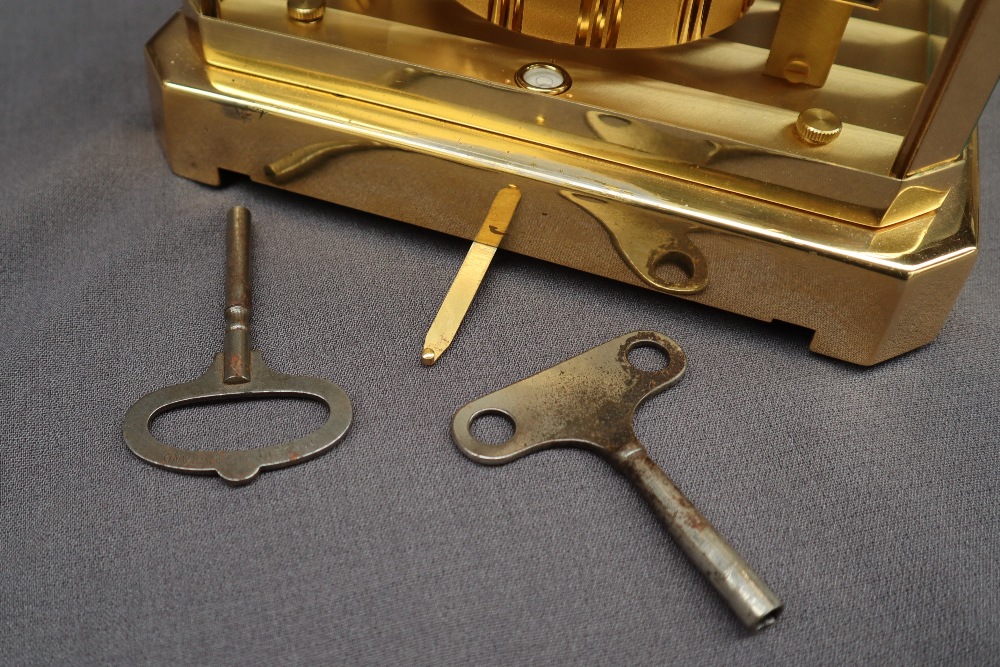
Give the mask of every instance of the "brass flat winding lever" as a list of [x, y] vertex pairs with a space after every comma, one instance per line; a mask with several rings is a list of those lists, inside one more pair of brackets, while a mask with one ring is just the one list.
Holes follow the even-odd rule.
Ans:
[[[164, 388], [143, 397], [128, 410], [123, 423], [124, 438], [131, 450], [142, 459], [163, 468], [186, 473], [217, 473], [228, 482], [238, 484], [249, 482], [262, 470], [288, 466], [303, 462], [330, 449], [344, 437], [352, 421], [352, 406], [347, 395], [340, 387], [322, 378], [286, 375], [273, 371], [266, 366], [259, 351], [250, 349], [250, 319], [252, 311], [250, 287], [250, 212], [241, 206], [230, 211], [227, 229], [226, 330], [223, 352], [215, 355], [213, 363], [203, 376], [193, 381]], [[177, 448], [155, 440], [150, 431], [150, 424], [157, 415], [181, 406], [240, 398], [255, 398], [260, 397], [305, 398], [325, 403], [330, 413], [325, 425], [305, 437], [270, 447], [240, 451], [197, 451]]]
[[520, 202], [521, 192], [516, 186], [510, 185], [498, 193], [469, 251], [426, 336], [422, 356], [422, 363], [426, 366], [432, 366], [451, 344], [475, 297]]
[[[646, 400], [680, 382], [687, 366], [684, 353], [674, 341], [656, 332], [640, 331], [617, 338], [556, 366], [464, 406], [454, 416], [451, 434], [461, 452], [475, 462], [490, 465], [504, 464], [540, 450], [561, 446], [581, 447], [598, 453], [632, 481], [682, 550], [722, 596], [739, 619], [750, 629], [758, 630], [771, 624], [783, 609], [782, 602], [653, 461], [634, 433], [633, 424], [636, 408]], [[497, 445], [482, 443], [471, 432], [473, 422], [488, 414], [500, 414], [514, 421], [514, 433], [507, 442]], [[667, 365], [656, 371], [643, 370], [632, 363], [630, 355], [638, 347], [654, 347], [667, 354]]]

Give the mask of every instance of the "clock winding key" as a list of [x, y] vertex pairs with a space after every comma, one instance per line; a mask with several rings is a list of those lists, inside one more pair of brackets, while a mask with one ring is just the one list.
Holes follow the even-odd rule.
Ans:
[[[124, 439], [131, 450], [142, 459], [163, 468], [184, 473], [217, 473], [228, 482], [238, 484], [249, 482], [262, 470], [289, 466], [306, 461], [330, 449], [344, 437], [352, 421], [351, 401], [341, 387], [323, 378], [287, 375], [273, 371], [265, 365], [260, 352], [250, 348], [250, 322], [252, 311], [250, 292], [250, 212], [241, 206], [230, 210], [227, 228], [227, 260], [224, 352], [215, 354], [213, 362], [203, 376], [195, 380], [161, 389], [143, 397], [127, 411], [123, 425]], [[174, 447], [155, 440], [150, 431], [150, 424], [157, 415], [181, 406], [235, 399], [261, 397], [304, 398], [324, 403], [330, 412], [326, 423], [317, 430], [301, 438], [270, 447], [240, 451], [196, 451]]]
[[[461, 452], [476, 463], [500, 466], [536, 451], [559, 446], [583, 447], [601, 455], [634, 484], [686, 555], [722, 596], [739, 619], [750, 629], [758, 630], [771, 624], [783, 609], [782, 602], [653, 461], [632, 430], [635, 411], [646, 399], [675, 385], [683, 376], [686, 366], [685, 354], [675, 342], [659, 333], [640, 331], [615, 339], [560, 364], [462, 407], [453, 417], [452, 436]], [[492, 445], [479, 441], [471, 432], [472, 423], [488, 414], [501, 415], [514, 421], [514, 433], [504, 444]], [[667, 355], [668, 363], [654, 372], [633, 365], [630, 355], [638, 347], [654, 347]]]

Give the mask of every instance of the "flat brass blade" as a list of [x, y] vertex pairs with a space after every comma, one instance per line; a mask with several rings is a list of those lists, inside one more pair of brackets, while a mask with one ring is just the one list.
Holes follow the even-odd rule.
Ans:
[[521, 197], [520, 189], [512, 185], [501, 190], [496, 196], [484, 222], [478, 233], [425, 338], [422, 361], [425, 366], [432, 366], [451, 344], [483, 280], [495, 254], [515, 213]]

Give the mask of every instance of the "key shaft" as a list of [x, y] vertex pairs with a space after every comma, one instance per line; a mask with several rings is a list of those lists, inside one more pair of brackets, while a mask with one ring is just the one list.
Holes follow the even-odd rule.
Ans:
[[229, 213], [227, 228], [227, 251], [224, 360], [224, 382], [229, 385], [251, 382], [250, 329], [252, 310], [250, 274], [250, 251], [251, 215], [248, 209], [237, 205]]
[[626, 454], [613, 459], [616, 468], [631, 481], [663, 524], [675, 542], [695, 566], [708, 580], [744, 625], [754, 630], [759, 630], [773, 623], [782, 610], [782, 602], [742, 557], [725, 540], [650, 457], [645, 449], [639, 445]]

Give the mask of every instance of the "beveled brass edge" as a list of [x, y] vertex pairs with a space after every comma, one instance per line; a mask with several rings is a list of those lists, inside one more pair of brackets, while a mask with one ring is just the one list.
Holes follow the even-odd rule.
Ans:
[[[935, 211], [953, 186], [959, 182], [964, 168], [960, 160], [902, 181], [884, 173], [842, 166], [825, 159], [824, 149], [812, 151], [816, 157], [783, 153], [766, 146], [755, 146], [658, 122], [645, 122], [671, 142], [704, 143], [715, 145], [711, 164], [689, 165], [622, 150], [608, 144], [565, 143], [566, 136], [555, 136], [536, 127], [512, 126], [504, 135], [551, 145], [556, 144], [567, 150], [680, 179], [857, 224], [876, 228], [894, 225]], [[432, 107], [440, 118], [447, 106], [444, 100], [423, 100], [372, 86], [370, 81], [358, 80], [351, 83], [351, 71], [364, 68], [344, 66], [344, 58], [359, 57], [391, 67], [406, 67], [412, 64], [291, 35], [278, 34], [205, 16], [189, 1], [186, 14], [198, 31], [207, 63], [259, 77], [318, 90], [331, 90], [331, 83], [315, 70], [302, 79], [302, 63], [297, 64], [290, 49], [284, 49], [286, 63], [260, 62], [256, 53], [242, 50], [239, 39], [226, 39], [221, 36], [234, 31], [245, 32], [248, 37], [280, 40], [310, 52], [309, 63], [338, 62], [336, 95], [423, 115]], [[439, 70], [426, 70], [470, 88], [469, 95], [476, 96], [474, 88], [505, 90], [513, 94], [530, 94], [516, 88], [458, 76]], [[571, 105], [605, 111], [562, 96], [545, 95], [543, 100], [532, 99], [531, 104], [542, 108], [548, 105]], [[753, 157], [753, 161], [719, 161], [713, 156], [725, 152]], [[795, 114], [790, 112], [786, 134], [793, 137]], [[823, 179], [804, 178], [802, 174], [823, 171]], [[501, 123], [493, 122], [487, 130], [502, 133]], [[337, 53], [337, 58], [319, 57], [325, 49]], [[369, 18], [352, 14], [352, 21]], [[460, 126], [460, 120], [441, 118]], [[261, 40], [250, 40], [258, 50]]]
[[[704, 202], [721, 201], [734, 207], [728, 217], [683, 207], [660, 209], [658, 215], [687, 216], [706, 238], [725, 238], [730, 258], [709, 253], [713, 272], [731, 261], [751, 260], [751, 266], [778, 268], [783, 278], [769, 290], [755, 279], [726, 286], [717, 274], [706, 290], [683, 298], [765, 321], [778, 319], [815, 330], [811, 348], [818, 353], [862, 365], [875, 364], [930, 342], [936, 336], [976, 259], [978, 238], [976, 154], [971, 146], [964, 186], [954, 193], [939, 214], [883, 230], [847, 225], [702, 187], [658, 178], [590, 160], [585, 165], [605, 172], [630, 172], [643, 182], [669, 183], [693, 197], [702, 192]], [[340, 179], [335, 190], [322, 193], [303, 183], [276, 184], [263, 173], [261, 156], [252, 157], [253, 148], [272, 144], [253, 140], [255, 133], [297, 122], [314, 135], [332, 137], [351, 129], [352, 123], [337, 127], [296, 111], [288, 115], [257, 107], [255, 101], [220, 94], [208, 83], [208, 73], [180, 19], [173, 20], [148, 46], [154, 116], [162, 118], [158, 128], [172, 168], [181, 176], [218, 185], [220, 168], [247, 174], [254, 180], [442, 231], [471, 239], [479, 221], [471, 220], [466, 228], [442, 227], [437, 216], [413, 219], [399, 213], [409, 208], [384, 209], [380, 203], [343, 202], [335, 194], [354, 190]], [[643, 287], [642, 280], [604, 261], [607, 250], [585, 256], [582, 264], [569, 255], [530, 245], [531, 237], [512, 238], [511, 250]], [[510, 172], [488, 175], [498, 164], [481, 164], [477, 167], [461, 164], [464, 186], [498, 177], [509, 183]], [[915, 235], [912, 251], [879, 252], [889, 247], [904, 248], [894, 241], [883, 247], [880, 238], [894, 239], [898, 234]], [[240, 159], [219, 161], [224, 134], [245, 137], [228, 150]], [[822, 230], [842, 235], [842, 243], [811, 241]], [[813, 287], [790, 289], [794, 283], [806, 278]], [[359, 154], [373, 157], [392, 153], [391, 149]], [[540, 187], [552, 187], [537, 180], [531, 189], [537, 197]], [[527, 173], [513, 180], [529, 185]]]
[[[903, 257], [865, 250], [881, 235], [897, 233], [897, 229], [924, 229], [935, 216], [931, 214], [886, 228], [879, 229], [853, 224], [848, 220], [819, 215], [779, 202], [759, 201], [754, 198], [602, 160], [527, 143], [511, 151], [509, 138], [494, 157], [476, 141], [484, 134], [471, 130], [447, 143], [437, 121], [344, 98], [336, 100], [338, 115], [329, 117], [310, 104], [312, 98], [291, 102], [287, 94], [324, 96], [285, 84], [249, 77], [245, 80], [269, 91], [270, 103], [238, 94], [248, 92], [237, 85], [234, 90], [222, 92], [210, 83], [212, 67], [197, 72], [189, 67], [177, 69], [188, 79], [177, 81], [159, 72], [163, 85], [223, 106], [246, 109], [248, 113], [286, 117], [322, 126], [334, 132], [400, 150], [419, 152], [476, 167], [494, 169], [562, 187], [574, 187], [580, 192], [648, 210], [694, 219], [705, 225], [743, 235], [748, 235], [830, 256], [892, 274], [905, 275], [932, 265], [935, 259], [908, 263]], [[193, 166], [185, 167], [187, 177], [210, 183], [219, 182], [213, 168], [220, 165], [200, 165], [204, 174], [193, 173]], [[938, 253], [946, 258], [966, 253], [973, 249], [964, 245]], [[395, 126], [407, 131], [388, 129], [399, 118], [409, 124]], [[270, 180], [242, 169], [252, 177], [274, 185]], [[229, 73], [225, 78], [240, 82], [239, 74]], [[522, 163], [515, 162], [516, 155], [526, 155]], [[367, 113], [362, 122], [352, 117]], [[574, 182], [572, 173], [583, 176]]]

